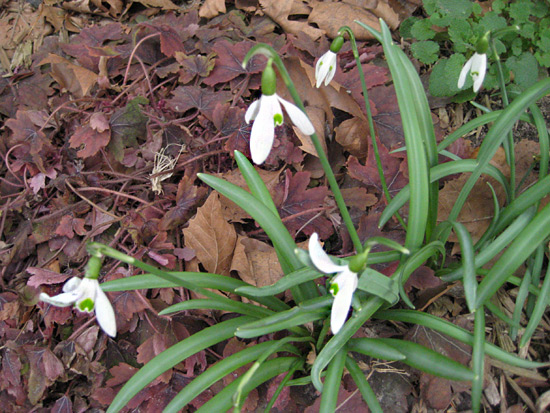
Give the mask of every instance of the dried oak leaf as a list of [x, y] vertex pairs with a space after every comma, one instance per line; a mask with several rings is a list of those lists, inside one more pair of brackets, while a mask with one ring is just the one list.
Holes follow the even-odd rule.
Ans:
[[260, 73], [265, 65], [265, 58], [258, 56], [253, 57], [248, 63], [246, 68], [243, 68], [242, 63], [246, 54], [255, 43], [248, 41], [244, 41], [233, 44], [224, 38], [215, 43], [212, 49], [218, 56], [213, 70], [210, 74], [204, 81], [206, 85], [213, 86], [220, 83], [226, 83], [240, 75], [247, 74]]
[[223, 275], [230, 275], [230, 269], [236, 242], [236, 233], [234, 227], [226, 221], [222, 213], [222, 209], [218, 193], [212, 192], [202, 207], [198, 208], [196, 216], [189, 221], [189, 226], [183, 232], [185, 239], [185, 246], [195, 250], [197, 258], [208, 272]]
[[[402, 160], [403, 154], [390, 154], [387, 148], [376, 137], [378, 146], [382, 167], [388, 188], [391, 194], [403, 188], [408, 182], [408, 173], [406, 160]], [[367, 159], [364, 166], [360, 164], [357, 158], [350, 156], [347, 164], [348, 170], [351, 177], [360, 181], [368, 187], [375, 188], [378, 192], [382, 193], [382, 187], [375, 158], [371, 140], [368, 140], [369, 147]]]
[[322, 215], [325, 208], [325, 199], [328, 193], [328, 188], [324, 186], [307, 189], [310, 181], [310, 172], [298, 172], [293, 176], [287, 169], [284, 182], [279, 185], [278, 194], [283, 194], [282, 199], [276, 203], [284, 222], [290, 233], [296, 235], [297, 231], [302, 231], [305, 235], [309, 236], [316, 231], [321, 239], [326, 239], [335, 231], [330, 221]]
[[233, 98], [231, 91], [215, 91], [209, 88], [202, 88], [198, 86], [180, 86], [173, 91], [173, 97], [167, 100], [168, 105], [172, 110], [183, 113], [190, 109], [196, 109], [208, 119], [212, 120], [214, 110], [217, 104], [228, 102]]
[[231, 265], [231, 270], [237, 272], [242, 280], [252, 285], [260, 287], [271, 285], [280, 280], [284, 276], [276, 253], [273, 247], [259, 240], [248, 238], [240, 235], [237, 240], [236, 246]]

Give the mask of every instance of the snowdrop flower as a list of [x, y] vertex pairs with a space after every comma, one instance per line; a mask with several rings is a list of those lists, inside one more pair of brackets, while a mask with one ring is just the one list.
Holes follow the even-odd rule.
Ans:
[[78, 311], [89, 313], [95, 311], [98, 323], [105, 333], [112, 337], [116, 337], [116, 321], [113, 307], [105, 294], [102, 290], [97, 279], [72, 277], [64, 284], [62, 293], [52, 297], [45, 293], [40, 294], [39, 299], [49, 304], [59, 307], [67, 307], [73, 305]]
[[481, 54], [476, 52], [466, 63], [463, 67], [460, 74], [458, 82], [458, 88], [462, 88], [465, 83], [467, 74], [470, 73], [473, 80], [473, 89], [476, 93], [480, 88], [483, 82], [486, 73], [487, 65], [487, 56], [485, 53]]
[[309, 241], [308, 245], [310, 257], [315, 267], [320, 271], [326, 274], [336, 273], [336, 276], [331, 280], [330, 291], [334, 298], [331, 313], [331, 329], [333, 334], [337, 334], [345, 322], [351, 305], [353, 294], [357, 288], [358, 282], [357, 273], [351, 271], [348, 265], [338, 265], [333, 262], [323, 249], [318, 239], [317, 233], [313, 233]]
[[316, 86], [318, 89], [323, 81], [326, 87], [330, 83], [334, 76], [336, 71], [337, 59], [337, 53], [341, 48], [343, 44], [344, 39], [342, 36], [338, 36], [332, 43], [329, 50], [319, 59], [316, 65], [315, 74], [316, 82]]
[[294, 124], [299, 128], [301, 132], [307, 135], [311, 135], [315, 132], [314, 127], [305, 113], [295, 105], [281, 98], [275, 93], [276, 87], [276, 79], [275, 72], [271, 65], [269, 61], [262, 75], [262, 95], [260, 99], [252, 103], [245, 114], [245, 120], [248, 124], [251, 120], [255, 120], [251, 130], [250, 143], [250, 150], [253, 162], [257, 164], [262, 164], [267, 158], [271, 150], [274, 140], [275, 126], [281, 125], [284, 119], [281, 105], [283, 106]]

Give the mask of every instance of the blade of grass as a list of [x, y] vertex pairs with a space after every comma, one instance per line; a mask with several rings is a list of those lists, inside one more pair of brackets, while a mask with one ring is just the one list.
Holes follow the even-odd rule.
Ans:
[[346, 363], [345, 365], [357, 386], [369, 408], [372, 413], [383, 413], [383, 411], [374, 392], [366, 379], [364, 374], [359, 367], [357, 363], [354, 359], [349, 356], [346, 359]]

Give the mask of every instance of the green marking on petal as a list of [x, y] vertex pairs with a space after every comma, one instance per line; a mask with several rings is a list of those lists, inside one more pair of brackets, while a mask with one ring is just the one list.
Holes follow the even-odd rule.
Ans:
[[331, 72], [332, 71], [334, 67], [332, 66], [333, 65], [329, 66], [329, 72]]
[[334, 296], [336, 296], [338, 294], [339, 288], [337, 283], [332, 283], [329, 288], [329, 292]]
[[87, 298], [77, 303], [77, 307], [80, 311], [85, 312], [92, 312], [94, 308], [94, 302], [91, 298]]
[[321, 66], [325, 63], [322, 61], [323, 60], [319, 61], [319, 66]]
[[283, 122], [283, 118], [282, 114], [278, 113], [276, 114], [275, 114], [273, 118], [274, 120], [275, 125], [278, 126], [282, 124]]

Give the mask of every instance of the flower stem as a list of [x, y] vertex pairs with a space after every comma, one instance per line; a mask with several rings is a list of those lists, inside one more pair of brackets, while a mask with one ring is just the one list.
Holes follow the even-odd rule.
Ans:
[[[375, 157], [382, 188], [388, 204], [390, 202], [391, 198], [385, 177], [379, 152], [378, 145], [376, 139], [374, 124], [368, 94], [364, 72], [362, 68], [355, 37], [352, 30], [347, 26], [342, 26], [339, 30], [339, 34], [347, 33], [351, 42], [352, 50], [356, 63], [361, 83], [367, 116], [369, 129], [369, 133], [371, 137]], [[396, 212], [395, 216], [403, 227], [407, 228], [403, 220], [397, 212]]]
[[[316, 133], [309, 135], [315, 148], [333, 194], [337, 205], [354, 246], [357, 253], [362, 253], [362, 244], [351, 218], [334, 174], [322, 145]], [[254, 54], [263, 54], [272, 60], [278, 69], [281, 76], [296, 105], [307, 115], [305, 108], [290, 76], [280, 57], [271, 46], [264, 44], [259, 44], [252, 48], [245, 57], [243, 64], [244, 67]]]
[[[503, 142], [506, 158], [510, 168], [510, 194], [511, 200], [515, 199], [516, 175], [513, 135], [512, 131], [510, 131], [507, 138]], [[491, 46], [497, 67], [499, 85], [502, 99], [503, 109], [507, 107], [509, 103], [502, 65], [500, 58], [497, 52], [494, 37], [491, 37]]]

